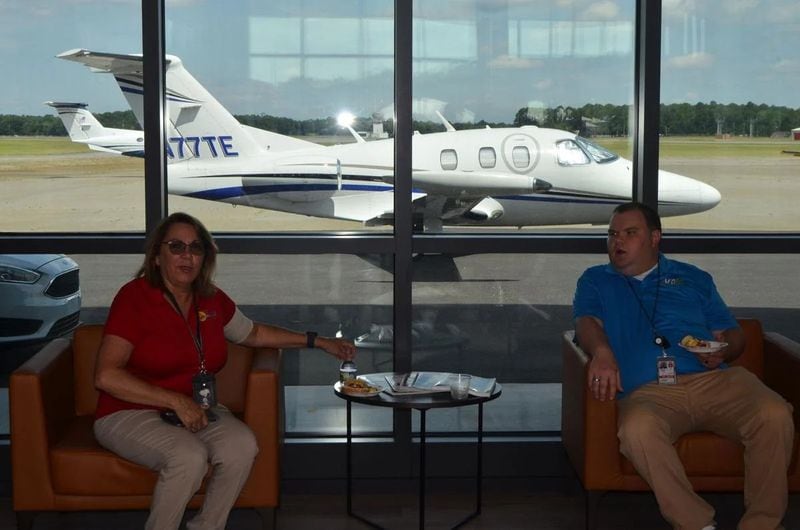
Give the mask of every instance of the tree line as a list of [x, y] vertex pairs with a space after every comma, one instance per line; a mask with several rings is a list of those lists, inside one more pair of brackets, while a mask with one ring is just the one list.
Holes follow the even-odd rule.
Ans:
[[[712, 101], [708, 103], [690, 103], [661, 104], [660, 133], [664, 135], [691, 135], [706, 136], [721, 134], [767, 137], [779, 132], [786, 132], [800, 125], [800, 109], [762, 104], [722, 104]], [[618, 136], [629, 136], [630, 105], [588, 104], [580, 107], [560, 106], [553, 108], [537, 108], [525, 107], [518, 110], [512, 123], [493, 122], [453, 123], [457, 129], [533, 125], [572, 131], [585, 136], [599, 135]], [[262, 114], [236, 115], [240, 123], [291, 136], [335, 135], [344, 133], [333, 117], [299, 120]], [[66, 136], [66, 131], [60, 119], [53, 114], [41, 116], [0, 114], [0, 136]], [[127, 129], [140, 129], [132, 111], [118, 111], [94, 114], [105, 127]], [[414, 121], [413, 128], [421, 133], [444, 131], [440, 121]], [[357, 118], [353, 126], [357, 131], [372, 131], [372, 118]], [[392, 134], [393, 126], [392, 120], [384, 120], [384, 131]]]
[[[783, 106], [771, 106], [763, 104], [722, 104], [712, 101], [708, 103], [660, 104], [659, 131], [662, 135], [705, 136], [720, 134], [767, 137], [780, 132], [785, 133], [800, 126], [800, 108], [794, 109]], [[519, 126], [528, 124], [573, 131], [585, 136], [598, 135], [625, 136], [629, 134], [630, 105], [588, 104], [581, 107], [562, 106], [546, 109], [520, 108], [515, 116], [514, 125]]]

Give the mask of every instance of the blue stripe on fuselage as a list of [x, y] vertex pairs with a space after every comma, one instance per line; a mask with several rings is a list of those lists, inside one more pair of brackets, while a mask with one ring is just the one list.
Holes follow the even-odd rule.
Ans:
[[[245, 187], [237, 186], [213, 189], [185, 194], [188, 197], [199, 198], [209, 200], [222, 200], [242, 196], [267, 194], [271, 193], [290, 192], [331, 191], [337, 191], [339, 187], [335, 184], [276, 184], [274, 185], [267, 185], [249, 186]], [[384, 192], [393, 190], [392, 186], [386, 186], [342, 184], [342, 191], [353, 191]]]

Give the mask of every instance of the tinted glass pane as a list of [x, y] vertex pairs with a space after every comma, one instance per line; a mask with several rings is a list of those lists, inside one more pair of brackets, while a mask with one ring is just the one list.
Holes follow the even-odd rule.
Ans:
[[[170, 209], [186, 211], [204, 220], [212, 230], [254, 231], [387, 230], [391, 221], [384, 213], [393, 209], [391, 178], [393, 171], [392, 122], [393, 110], [393, 3], [388, 0], [369, 2], [319, 2], [308, 0], [238, 3], [236, 9], [221, 9], [213, 2], [176, 2], [167, 4], [167, 52], [182, 60], [182, 67], [173, 62], [167, 72], [167, 88], [181, 94], [169, 99], [170, 135], [174, 155], [169, 166]], [[183, 139], [191, 146], [193, 140], [200, 148], [199, 153], [180, 153], [177, 148]]]
[[[779, 0], [767, 0], [760, 3], [715, 1], [687, 3], [665, 2], [662, 20], [661, 126], [660, 169], [694, 178], [714, 187], [717, 193], [706, 190], [706, 201], [714, 207], [697, 215], [666, 219], [665, 226], [677, 228], [724, 230], [797, 231], [798, 223], [795, 198], [800, 190], [797, 159], [790, 152], [800, 150], [798, 142], [792, 139], [791, 130], [800, 126], [800, 111], [797, 100], [798, 65], [796, 48], [787, 44], [796, 37], [798, 19], [796, 3]], [[674, 191], [661, 187], [663, 201], [675, 200]]]
[[78, 49], [116, 53], [139, 52], [141, 48], [140, 6], [138, 2], [5, 2], [1, 8], [0, 27], [4, 45], [0, 46], [0, 60], [6, 72], [0, 91], [0, 213], [0, 231], [23, 232], [141, 231], [144, 226], [143, 137], [139, 125], [112, 77], [94, 74], [76, 61]]
[[[415, 261], [414, 303], [413, 368], [417, 370], [470, 373], [486, 377], [496, 377], [503, 387], [503, 395], [486, 406], [486, 429], [503, 432], [560, 431], [561, 395], [561, 334], [573, 328], [572, 301], [578, 277], [587, 267], [608, 262], [605, 255], [559, 255], [501, 254], [460, 256], [448, 259], [444, 256], [425, 256]], [[800, 292], [800, 283], [774, 280], [793, 277], [793, 271], [800, 266], [800, 257], [788, 255], [675, 255], [670, 257], [694, 264], [711, 273], [721, 294], [735, 316], [760, 318], [765, 330], [778, 332], [796, 341], [800, 340], [796, 323], [800, 315], [796, 302]], [[467, 431], [475, 429], [475, 411], [431, 411], [428, 429]]]
[[[427, 193], [425, 204], [416, 205], [428, 232], [494, 228], [530, 231], [545, 227], [605, 222], [616, 201], [628, 201], [632, 194], [629, 131], [629, 108], [633, 98], [634, 1], [587, 5], [559, 2], [488, 0], [427, 0], [414, 2], [413, 95], [414, 128], [421, 133], [414, 136], [414, 168], [431, 170], [440, 166], [439, 154], [444, 146], [458, 152], [459, 166], [449, 178], [453, 188], [416, 186]], [[622, 157], [602, 164], [585, 152], [569, 157], [560, 142], [575, 142], [576, 134], [615, 142], [610, 150]], [[494, 164], [483, 158], [482, 149], [493, 149], [498, 156]], [[491, 203], [493, 215], [486, 215], [486, 205]], [[594, 207], [584, 208], [588, 199]]]

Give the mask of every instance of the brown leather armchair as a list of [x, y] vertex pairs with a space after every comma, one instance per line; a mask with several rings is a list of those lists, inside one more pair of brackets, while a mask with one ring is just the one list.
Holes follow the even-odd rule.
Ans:
[[[99, 445], [93, 436], [92, 425], [98, 395], [93, 383], [96, 356], [102, 335], [102, 325], [83, 325], [75, 331], [73, 340], [55, 339], [12, 373], [9, 384], [13, 489], [13, 507], [17, 515], [18, 528], [31, 528], [36, 511], [130, 510], [148, 509], [157, 476], [154, 472], [119, 457]], [[280, 441], [279, 374], [280, 351], [272, 349], [255, 349], [229, 344], [229, 359], [217, 377], [219, 400], [247, 423], [256, 435], [259, 451], [250, 476], [234, 506], [259, 509], [266, 528], [274, 526], [276, 509], [279, 503], [279, 451]], [[195, 509], [202, 504], [204, 487], [188, 504]]]
[[[586, 529], [595, 529], [599, 501], [605, 491], [649, 491], [649, 486], [637, 473], [630, 462], [620, 453], [617, 435], [617, 410], [615, 401], [600, 402], [592, 397], [586, 385], [589, 357], [573, 341], [574, 331], [567, 331], [562, 336], [563, 368], [562, 401], [562, 439], [569, 458], [586, 492]], [[750, 370], [793, 405], [795, 429], [799, 435], [800, 402], [800, 344], [776, 333], [763, 333], [760, 321], [753, 319], [738, 319], [746, 337], [746, 350], [735, 363]], [[696, 491], [723, 492], [743, 491], [744, 479], [743, 447], [739, 444], [709, 432], [696, 432], [682, 436], [675, 445], [686, 470], [689, 479]], [[796, 435], [794, 455], [789, 470], [789, 488], [791, 492], [800, 492], [800, 470], [798, 464], [798, 435]]]

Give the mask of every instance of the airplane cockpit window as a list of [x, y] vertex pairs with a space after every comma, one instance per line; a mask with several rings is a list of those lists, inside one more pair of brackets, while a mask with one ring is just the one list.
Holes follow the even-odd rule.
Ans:
[[452, 149], [446, 149], [441, 151], [440, 156], [440, 163], [443, 170], [455, 170], [458, 164], [458, 160], [456, 151]]
[[563, 166], [585, 165], [590, 163], [590, 160], [588, 156], [574, 140], [563, 140], [556, 143], [558, 163]]
[[616, 154], [582, 137], [578, 136], [574, 140], [598, 163], [605, 163], [613, 161], [619, 158]]
[[513, 165], [517, 168], [527, 168], [530, 164], [531, 159], [529, 151], [527, 147], [523, 146], [515, 146], [512, 151], [512, 159]]
[[482, 147], [479, 151], [479, 163], [482, 168], [494, 168], [496, 165], [496, 153], [493, 147]]

